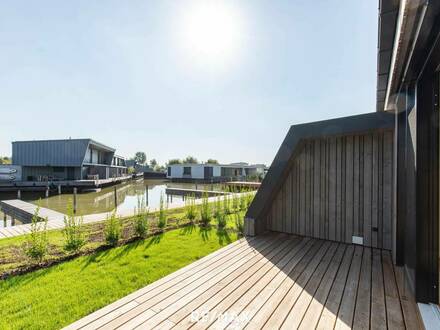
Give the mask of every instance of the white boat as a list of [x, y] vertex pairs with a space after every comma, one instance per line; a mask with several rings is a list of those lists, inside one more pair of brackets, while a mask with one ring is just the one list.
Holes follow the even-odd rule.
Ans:
[[17, 171], [16, 169], [12, 168], [4, 167], [0, 167], [0, 174], [9, 174], [16, 173]]
[[6, 174], [0, 174], [0, 181], [11, 181], [15, 179], [15, 176], [14, 175]]

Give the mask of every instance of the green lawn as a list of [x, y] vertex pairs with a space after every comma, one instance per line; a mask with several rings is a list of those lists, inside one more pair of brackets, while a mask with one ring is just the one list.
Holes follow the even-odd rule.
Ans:
[[190, 226], [182, 229], [172, 230], [161, 235], [142, 240], [115, 248], [85, 256], [45, 269], [0, 281], [0, 329], [57, 329], [70, 323], [190, 263], [216, 250], [237, 239], [236, 231], [227, 231], [218, 232], [216, 228], [208, 229], [202, 229], [197, 226]]

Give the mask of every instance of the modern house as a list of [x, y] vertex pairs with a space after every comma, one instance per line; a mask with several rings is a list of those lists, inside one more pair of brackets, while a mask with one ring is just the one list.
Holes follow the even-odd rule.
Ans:
[[78, 180], [100, 180], [120, 177], [126, 175], [127, 171], [124, 158], [115, 154], [115, 149], [98, 142], [91, 139], [65, 139], [57, 140], [18, 141], [12, 142], [12, 165], [21, 167], [21, 181], [55, 181]]
[[250, 165], [246, 163], [220, 164], [213, 164], [209, 163], [199, 164], [192, 164], [187, 163], [183, 164], [177, 164], [169, 165], [167, 169], [167, 178], [176, 181], [212, 181], [243, 180], [249, 177], [263, 177], [265, 173], [266, 167], [262, 164]]
[[[439, 267], [440, 248], [439, 241], [439, 187], [440, 145], [439, 141], [440, 45], [440, 1], [416, 1], [381, 0], [379, 10], [379, 31], [377, 77], [377, 112], [349, 117], [291, 126], [246, 216], [245, 225], [247, 235], [257, 235], [267, 231], [280, 232], [357, 245], [391, 252], [394, 264], [403, 269], [408, 297], [411, 293], [419, 303], [423, 320], [436, 320], [435, 328], [440, 328], [440, 313], [438, 306], [440, 298]], [[429, 321], [424, 325], [428, 328], [433, 325]]]

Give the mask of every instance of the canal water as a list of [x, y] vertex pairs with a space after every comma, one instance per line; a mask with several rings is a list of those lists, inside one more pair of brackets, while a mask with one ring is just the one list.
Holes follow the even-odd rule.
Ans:
[[[173, 188], [196, 189], [196, 185], [188, 183], [174, 183], [155, 180], [141, 180], [135, 182], [131, 181], [102, 189], [101, 191], [97, 192], [77, 193], [77, 215], [84, 215], [107, 212], [111, 211], [115, 209], [115, 196], [114, 192], [115, 186], [117, 193], [117, 204], [118, 210], [134, 210], [140, 200], [148, 201], [148, 207], [153, 208], [159, 207], [161, 194], [164, 196], [164, 202], [167, 202], [166, 188]], [[66, 208], [69, 202], [73, 200], [73, 194], [63, 194], [59, 195], [55, 193], [47, 198], [45, 198], [44, 193], [28, 192], [22, 192], [21, 199], [62, 213], [66, 213]], [[224, 186], [217, 184], [197, 184], [197, 189], [202, 190], [221, 190]], [[16, 193], [0, 193], [0, 200], [16, 199]], [[182, 196], [173, 196], [173, 202], [171, 202], [171, 196], [168, 196], [169, 205], [182, 201]], [[0, 228], [3, 227], [3, 215], [0, 210]], [[8, 219], [7, 226], [10, 226], [10, 219]], [[20, 224], [17, 220], [15, 224]]]

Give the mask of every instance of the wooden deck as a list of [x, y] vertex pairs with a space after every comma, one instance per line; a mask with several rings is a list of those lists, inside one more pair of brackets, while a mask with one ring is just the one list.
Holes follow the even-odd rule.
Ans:
[[327, 241], [296, 237], [283, 234], [271, 234], [238, 241], [169, 275], [70, 325], [67, 329], [131, 329], [135, 328], [144, 329], [156, 328], [165, 329], [225, 329], [297, 329], [339, 329], [346, 328], [369, 329], [416, 329], [421, 327], [415, 303], [406, 295], [401, 269], [393, 266], [389, 251], [374, 249]]

